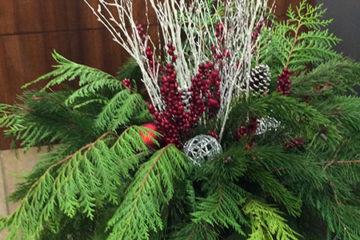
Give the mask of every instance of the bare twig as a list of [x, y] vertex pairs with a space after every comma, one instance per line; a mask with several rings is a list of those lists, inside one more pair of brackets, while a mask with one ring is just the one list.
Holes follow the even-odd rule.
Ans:
[[[198, 0], [189, 2], [185, 0], [166, 0], [162, 1], [148, 0], [155, 13], [159, 27], [159, 36], [161, 40], [158, 49], [149, 35], [145, 40], [138, 34], [137, 24], [133, 14], [134, 0], [97, 0], [97, 9], [93, 7], [89, 0], [83, 0], [92, 10], [99, 20], [108, 30], [112, 34], [114, 41], [124, 48], [135, 60], [141, 69], [144, 84], [154, 106], [157, 111], [162, 111], [164, 106], [161, 96], [159, 82], [160, 72], [154, 61], [147, 61], [147, 47], [151, 48], [155, 58], [163, 60], [160, 56], [155, 56], [157, 52], [164, 51], [170, 42], [176, 49], [177, 60], [174, 64], [180, 89], [187, 89], [191, 84], [191, 79], [198, 71], [198, 64], [215, 59], [211, 53], [212, 46], [216, 48], [221, 58], [216, 61], [216, 66], [220, 72], [220, 89], [221, 95], [220, 108], [218, 116], [218, 126], [220, 130], [220, 140], [223, 135], [233, 99], [242, 93], [241, 86], [247, 86], [245, 93], [249, 97], [249, 83], [251, 67], [253, 56], [253, 45], [257, 45], [253, 41], [252, 35], [255, 28], [264, 19], [268, 4], [268, 0], [258, 0], [216, 1], [210, 6], [206, 0]], [[208, 23], [209, 19], [214, 22], [221, 22], [224, 29], [222, 37], [224, 41], [219, 41], [216, 37], [216, 29]], [[221, 15], [213, 12], [222, 9]], [[189, 48], [190, 56], [185, 55]], [[148, 10], [146, 5], [146, 17]], [[151, 67], [149, 62], [153, 62]]]
[[349, 161], [337, 161], [332, 164], [335, 164], [339, 165], [344, 164], [360, 164], [360, 160], [353, 160]]
[[345, 144], [346, 143], [344, 143], [340, 145], [336, 150], [334, 154], [333, 159], [324, 166], [323, 170], [326, 171], [329, 167], [337, 162], [337, 159], [338, 155], [342, 148]]

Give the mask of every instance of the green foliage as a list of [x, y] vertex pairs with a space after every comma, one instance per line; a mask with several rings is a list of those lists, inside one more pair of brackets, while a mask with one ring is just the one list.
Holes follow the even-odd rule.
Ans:
[[[302, 136], [313, 144], [319, 144], [319, 141], [315, 141], [319, 138], [319, 132], [324, 126], [328, 126], [328, 143], [326, 144], [326, 148], [330, 147], [334, 149], [336, 145], [341, 139], [336, 126], [332, 124], [330, 120], [313, 106], [300, 101], [295, 98], [291, 98], [279, 95], [278, 92], [264, 97], [254, 97], [247, 99], [238, 99], [234, 105], [229, 120], [229, 133], [234, 133], [247, 119], [247, 117], [240, 113], [244, 112], [248, 113], [248, 116], [257, 118], [266, 117], [273, 117], [282, 123], [282, 128], [278, 130], [275, 134], [283, 141], [290, 140], [298, 136]], [[234, 138], [232, 134], [225, 137], [230, 140]]]
[[20, 203], [20, 207], [12, 214], [6, 218], [0, 220], [0, 230], [7, 226], [9, 231], [8, 239], [16, 239], [20, 238], [18, 229], [22, 229], [22, 239], [39, 238], [44, 225], [50, 223], [51, 229], [55, 232], [59, 231], [60, 226], [59, 217], [62, 213], [71, 218], [80, 213], [93, 220], [96, 206], [100, 206], [105, 202], [118, 203], [118, 186], [126, 183], [125, 179], [129, 178], [129, 171], [135, 168], [139, 161], [139, 154], [144, 155], [148, 154], [147, 148], [138, 132], [145, 130], [139, 127], [131, 127], [125, 130], [116, 140], [112, 133], [108, 133], [101, 136], [94, 142], [83, 147], [74, 153], [61, 160], [57, 161], [48, 167], [44, 173], [30, 187]]
[[142, 78], [142, 74], [140, 68], [136, 62], [133, 58], [130, 58], [128, 61], [119, 68], [116, 78], [121, 81], [125, 79], [129, 79], [132, 80], [133, 89], [136, 91], [138, 90], [136, 80], [140, 80]]
[[204, 223], [197, 224], [193, 223], [190, 224], [186, 225], [182, 228], [181, 228], [177, 231], [171, 235], [169, 239], [178, 240], [195, 240], [202, 239], [213, 240], [217, 240], [220, 234], [209, 225]]
[[[34, 146], [58, 144], [44, 155], [29, 175], [25, 176], [9, 199], [19, 203], [19, 208], [10, 216], [0, 219], [0, 230], [8, 229], [8, 239], [65, 240], [111, 239], [122, 240], [204, 240], [230, 239], [249, 240], [324, 240], [360, 240], [359, 224], [360, 220], [360, 99], [354, 93], [354, 87], [360, 84], [360, 64], [336, 55], [331, 48], [339, 40], [322, 28], [331, 22], [322, 18], [325, 11], [307, 4], [304, 0], [295, 11], [288, 9], [289, 20], [275, 24], [272, 30], [266, 29], [259, 48], [259, 64], [269, 64], [273, 72], [279, 74], [284, 66], [296, 71], [289, 97], [270, 92], [267, 96], [239, 96], [232, 105], [222, 144], [223, 152], [210, 161], [203, 161], [200, 167], [195, 165], [175, 146], [162, 144], [160, 134], [138, 125], [152, 121], [146, 103], [136, 90], [135, 81], [140, 78], [136, 64], [131, 61], [124, 65], [117, 78], [95, 69], [69, 61], [55, 52], [53, 56], [58, 63], [55, 70], [34, 81], [48, 80], [45, 89], [26, 91], [15, 105], [0, 104], [0, 127], [4, 127], [7, 136], [20, 141], [25, 150]], [[249, 133], [239, 139], [235, 131], [249, 123], [249, 118], [260, 118], [272, 117], [280, 122], [280, 126], [261, 135]], [[217, 129], [211, 119], [206, 125], [200, 125], [189, 137]], [[55, 91], [51, 87], [71, 82], [78, 83], [78, 88]], [[203, 19], [205, 24], [213, 25], [211, 14], [222, 18], [221, 7]], [[154, 146], [146, 146], [141, 135], [155, 134]], [[302, 146], [286, 147], [288, 143], [300, 137], [305, 141]], [[128, 89], [120, 82], [124, 78], [130, 78], [134, 85], [133, 90]], [[309, 63], [314, 67], [303, 71]], [[299, 31], [305, 27], [311, 31]], [[321, 233], [323, 227], [327, 233]]]
[[139, 239], [149, 239], [149, 232], [161, 230], [163, 226], [162, 220], [160, 216], [160, 209], [163, 204], [168, 204], [174, 193], [174, 181], [184, 179], [187, 167], [184, 154], [175, 147], [170, 145], [158, 151], [145, 163], [138, 170], [132, 183], [128, 188], [125, 198], [112, 218], [109, 222], [109, 226], [112, 230], [108, 239], [122, 239], [126, 240]]
[[68, 97], [72, 94], [72, 91], [44, 92], [28, 91], [19, 99], [25, 104], [19, 104], [12, 106], [8, 106], [0, 113], [2, 117], [0, 121], [0, 127], [6, 127], [5, 135], [13, 137], [17, 140], [22, 140], [21, 144], [25, 149], [42, 144], [51, 144], [60, 141], [73, 144], [75, 148], [81, 147], [87, 140], [96, 138], [98, 133], [93, 128], [93, 121], [87, 116], [79, 112], [66, 107], [64, 103]]
[[248, 178], [252, 181], [258, 184], [265, 192], [269, 193], [276, 202], [280, 203], [285, 206], [290, 215], [299, 216], [301, 211], [301, 204], [302, 206], [301, 200], [296, 197], [292, 192], [287, 189], [270, 173], [254, 167], [248, 174]]
[[213, 183], [214, 187], [207, 197], [198, 199], [197, 210], [191, 215], [195, 218], [192, 220], [196, 223], [206, 222], [212, 226], [222, 226], [226, 228], [232, 227], [240, 234], [245, 235], [240, 224], [246, 222], [245, 218], [240, 211], [238, 205], [241, 204], [245, 201], [244, 196], [242, 196], [242, 191], [237, 185], [233, 184], [223, 186], [218, 183]]
[[126, 89], [118, 92], [114, 96], [104, 107], [100, 113], [95, 121], [95, 125], [99, 128], [105, 131], [114, 131], [123, 125], [136, 124], [138, 120], [145, 121], [150, 121], [151, 117], [147, 109], [147, 105], [139, 94], [131, 94], [130, 90]]
[[295, 240], [299, 239], [299, 235], [294, 231], [286, 224], [286, 220], [279, 215], [279, 211], [266, 204], [262, 203], [258, 201], [252, 200], [247, 203], [244, 207], [244, 213], [250, 216], [250, 219], [252, 227], [252, 232], [248, 240], [270, 240], [274, 239], [285, 240]]
[[[58, 63], [55, 70], [34, 81], [33, 83], [46, 79], [50, 79], [46, 87], [39, 91], [27, 91], [18, 99], [24, 104], [8, 105], [1, 105], [0, 112], [0, 127], [6, 127], [5, 134], [17, 140], [21, 140], [21, 145], [26, 150], [31, 147], [40, 145], [58, 143], [58, 142], [72, 146], [73, 151], [94, 140], [102, 134], [108, 131], [114, 131], [125, 126], [147, 122], [153, 120], [147, 109], [147, 105], [140, 95], [124, 87], [122, 83], [112, 76], [95, 69], [69, 61], [54, 51], [53, 56]], [[79, 88], [75, 90], [70, 89], [62, 91], [54, 91], [47, 89], [55, 85], [75, 80], [79, 79]], [[24, 86], [28, 87], [31, 83]]]
[[65, 101], [65, 105], [76, 105], [77, 100], [81, 101], [80, 103], [83, 107], [85, 100], [89, 104], [95, 101], [102, 102], [103, 99], [98, 97], [99, 94], [103, 94], [107, 91], [116, 92], [125, 88], [121, 81], [112, 76], [97, 69], [93, 68], [70, 61], [54, 51], [52, 55], [54, 59], [58, 64], [54, 66], [55, 70], [23, 86], [24, 89], [35, 83], [48, 79], [50, 79], [42, 90], [48, 89], [56, 85], [64, 84], [66, 82], [70, 82], [78, 79], [79, 88], [74, 91]]
[[[335, 94], [340, 95], [344, 95], [350, 93], [357, 94], [354, 88], [360, 85], [360, 64], [351, 60], [341, 57], [339, 57], [322, 64], [309, 73], [304, 74], [304, 73], [299, 76], [292, 79], [292, 86], [293, 88], [292, 95], [297, 96], [295, 97], [306, 99], [309, 95], [313, 98], [316, 96], [333, 95]], [[323, 86], [323, 89], [316, 89], [317, 86]], [[330, 86], [324, 85], [329, 81]]]
[[[328, 26], [333, 20], [323, 20], [326, 9], [322, 9], [322, 4], [314, 7], [303, 0], [297, 8], [295, 12], [290, 5], [287, 14], [288, 19], [280, 22], [273, 21], [273, 30], [264, 29], [265, 33], [260, 40], [261, 49], [259, 50], [260, 62], [270, 65], [275, 76], [280, 73], [284, 67], [296, 71], [303, 70], [311, 63], [316, 66], [339, 55], [331, 48], [340, 41], [337, 37], [322, 28]], [[303, 31], [306, 27], [309, 31]]]

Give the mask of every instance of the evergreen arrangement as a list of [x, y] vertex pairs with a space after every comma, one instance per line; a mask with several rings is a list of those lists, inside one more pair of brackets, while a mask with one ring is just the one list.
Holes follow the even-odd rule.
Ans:
[[[92, 9], [120, 45], [124, 47], [133, 58], [115, 77], [96, 69], [75, 63], [55, 52], [53, 56], [57, 64], [53, 71], [24, 86], [26, 88], [39, 81], [46, 81], [45, 88], [38, 90], [27, 90], [14, 105], [0, 104], [0, 127], [4, 127], [6, 135], [20, 141], [25, 150], [35, 146], [54, 146], [23, 179], [8, 200], [19, 203], [17, 210], [9, 216], [0, 219], [0, 230], [8, 230], [7, 239], [66, 240], [162, 240], [214, 240], [221, 239], [274, 240], [360, 240], [360, 100], [354, 89], [360, 82], [360, 64], [344, 57], [332, 49], [340, 40], [324, 29], [332, 21], [322, 19], [325, 12], [321, 6], [313, 7], [303, 0], [297, 8], [288, 8], [288, 20], [277, 22], [269, 13], [266, 0], [241, 0], [231, 1], [199, 0], [188, 4], [184, 0], [159, 2], [152, 0], [146, 8], [153, 8], [159, 21], [163, 42], [158, 44], [148, 36], [146, 27], [137, 24], [132, 15], [132, 0], [120, 0], [115, 2], [100, 1], [98, 9]], [[65, 85], [74, 80], [79, 87], [73, 89]], [[111, 8], [116, 8], [119, 18], [117, 22]], [[63, 90], [52, 90], [54, 85], [61, 85]], [[145, 91], [136, 86], [142, 81]]]

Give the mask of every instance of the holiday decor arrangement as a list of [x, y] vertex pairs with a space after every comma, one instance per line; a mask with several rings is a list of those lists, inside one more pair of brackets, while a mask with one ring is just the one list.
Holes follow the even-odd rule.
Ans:
[[[117, 78], [96, 69], [75, 63], [54, 52], [53, 56], [57, 63], [55, 70], [24, 86], [27, 89], [34, 83], [46, 80], [46, 86], [41, 90], [26, 90], [18, 104], [0, 106], [0, 127], [4, 127], [6, 135], [19, 141], [25, 150], [35, 146], [56, 145], [41, 160], [10, 197], [10, 201], [19, 202], [19, 207], [9, 216], [0, 219], [0, 230], [7, 229], [7, 239], [140, 240], [214, 240], [218, 239], [279, 240], [360, 240], [360, 100], [354, 88], [360, 84], [360, 64], [344, 57], [332, 49], [340, 40], [325, 29], [332, 20], [325, 20], [322, 5], [314, 7], [303, 1], [296, 7], [289, 7], [287, 20], [279, 21], [271, 15], [271, 8], [266, 0], [242, 0], [228, 1], [206, 0], [187, 1], [183, 0], [145, 1], [145, 17], [151, 11], [157, 16], [159, 35], [153, 38], [148, 35], [149, 25], [139, 25], [134, 17], [133, 0], [99, 0], [97, 7], [84, 0], [119, 45], [129, 53], [133, 59], [121, 69]], [[77, 89], [52, 90], [55, 85], [65, 86], [68, 81], [77, 81]]]

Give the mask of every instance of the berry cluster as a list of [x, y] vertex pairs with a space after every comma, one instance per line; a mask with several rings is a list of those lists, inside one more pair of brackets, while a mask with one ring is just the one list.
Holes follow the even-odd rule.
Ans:
[[186, 110], [183, 105], [183, 92], [179, 90], [179, 86], [176, 80], [177, 75], [174, 64], [177, 59], [177, 55], [175, 55], [175, 48], [172, 44], [168, 44], [168, 53], [171, 58], [172, 63], [169, 63], [162, 67], [162, 71], [160, 92], [166, 106], [166, 109], [162, 112], [157, 112], [153, 105], [149, 105], [149, 112], [154, 115], [154, 121], [157, 128], [164, 136], [165, 143], [174, 144], [178, 147], [181, 147], [182, 137], [188, 134], [191, 128], [195, 126], [201, 117], [208, 108], [209, 111], [209, 117], [214, 117], [220, 106], [220, 82], [219, 71], [214, 68], [214, 63], [204, 63], [199, 65], [199, 71], [197, 75], [192, 78], [192, 85], [188, 90], [191, 94], [189, 111]]
[[210, 131], [206, 134], [213, 137], [216, 139], [219, 140], [219, 135], [215, 132], [217, 131]]
[[131, 80], [126, 78], [127, 79], [122, 80], [122, 82], [125, 86], [126, 87], [131, 90], [133, 89], [131, 82]]
[[216, 33], [217, 43], [219, 47], [218, 49], [216, 46], [212, 46], [211, 49], [215, 57], [216, 61], [218, 61], [224, 58], [225, 57], [229, 58], [230, 56], [230, 52], [224, 47], [225, 43], [224, 27], [224, 23], [220, 22], [219, 22], [216, 27]]
[[287, 143], [286, 144], [286, 148], [291, 149], [296, 147], [300, 147], [304, 145], [304, 139], [300, 137], [298, 138], [297, 138], [294, 140]]
[[257, 25], [255, 29], [252, 34], [252, 43], [255, 44], [261, 33], [264, 25], [265, 23], [264, 19], [263, 21], [260, 21]]
[[252, 53], [253, 53], [257, 50], [256, 46], [255, 46], [258, 39], [262, 32], [262, 30], [265, 24], [265, 21], [263, 20], [261, 21], [260, 21], [254, 30], [252, 34], [252, 49], [253, 47]]
[[[154, 122], [158, 130], [164, 135], [164, 139], [166, 143], [175, 145], [180, 148], [183, 136], [188, 134], [191, 128], [195, 126], [201, 117], [208, 108], [210, 118], [215, 116], [220, 107], [220, 82], [219, 71], [215, 69], [215, 63], [204, 63], [199, 65], [199, 72], [192, 80], [192, 86], [188, 89], [180, 91], [176, 79], [177, 75], [174, 64], [178, 57], [175, 53], [176, 48], [169, 42], [167, 54], [171, 57], [171, 62], [162, 67], [159, 61], [155, 61], [154, 54], [151, 47], [147, 46], [145, 52], [149, 69], [149, 74], [154, 74], [155, 69], [159, 69], [161, 75], [160, 84], [161, 82], [160, 92], [165, 105], [164, 109], [160, 111], [156, 111], [153, 105], [149, 104], [149, 111], [154, 117]], [[142, 25], [138, 25], [137, 28], [139, 36], [145, 43], [146, 37]], [[218, 23], [217, 32], [218, 39], [221, 39], [223, 34], [223, 25]], [[130, 89], [131, 84], [127, 79], [122, 82]], [[184, 107], [183, 100], [186, 100], [187, 108]], [[186, 90], [186, 94], [182, 93]]]
[[221, 50], [216, 47], [217, 46], [213, 46], [212, 45], [211, 50], [213, 53], [215, 57], [216, 61], [219, 61], [225, 57], [229, 58], [230, 57], [230, 53], [229, 51], [225, 49]]
[[224, 44], [225, 39], [224, 36], [224, 23], [220, 22], [218, 24], [217, 22], [216, 31], [216, 38], [218, 39], [219, 43], [220, 44]]
[[[209, 109], [209, 117], [213, 118], [220, 107], [220, 82], [219, 71], [214, 68], [214, 63], [209, 63], [204, 63], [199, 65], [199, 70], [197, 75], [192, 78], [192, 87], [188, 90], [192, 92], [191, 100], [192, 100], [190, 109], [193, 119], [192, 123], [196, 123], [199, 117], [203, 115], [207, 108]], [[207, 102], [207, 107], [205, 106]]]
[[238, 130], [236, 134], [237, 139], [239, 139], [245, 136], [247, 136], [255, 133], [258, 127], [258, 122], [256, 118], [250, 118], [247, 125], [245, 126], [241, 126]]
[[155, 74], [154, 67], [156, 71], [157, 68], [160, 68], [161, 71], [161, 65], [159, 61], [154, 61], [154, 53], [149, 45], [148, 47], [147, 45], [146, 50], [146, 55], [147, 59], [151, 74]]
[[329, 81], [324, 84], [316, 86], [316, 89], [319, 90], [323, 89], [325, 87], [330, 87], [331, 86], [331, 82]]
[[[149, 46], [147, 46], [145, 50], [146, 50], [145, 55], [146, 53], [147, 62], [149, 66], [151, 75], [152, 74], [154, 74], [154, 68], [156, 69], [161, 66], [159, 62], [158, 61], [154, 61], [154, 52], [153, 52], [151, 47]], [[145, 43], [147, 38], [147, 36], [143, 27], [140, 23], [137, 27], [138, 34], [140, 37], [142, 42]]]
[[166, 46], [168, 46], [168, 53], [170, 57], [171, 55], [172, 59], [172, 63], [175, 63], [178, 57], [174, 52], [175, 52], [175, 47], [170, 43]]
[[138, 34], [143, 42], [145, 42], [145, 41], [147, 37], [147, 34], [146, 36], [145, 31], [142, 25], [140, 24], [136, 26], [138, 27], [137, 28]]
[[283, 71], [284, 72], [277, 76], [279, 80], [277, 82], [278, 87], [276, 91], [277, 92], [281, 92], [283, 96], [284, 95], [289, 95], [290, 93], [291, 86], [291, 82], [290, 77], [292, 73], [292, 71], [287, 69], [288, 68], [284, 68]]
[[[190, 127], [189, 114], [185, 112], [184, 106], [182, 104], [181, 92], [178, 89], [178, 83], [176, 82], [176, 78], [177, 74], [175, 70], [175, 66], [169, 62], [162, 70], [163, 74], [161, 77], [162, 84], [160, 90], [163, 99], [167, 107], [166, 111], [160, 112], [156, 112], [153, 105], [149, 105], [149, 109], [150, 113], [154, 115], [154, 122], [158, 129], [164, 136], [165, 143], [174, 144], [178, 147], [180, 147], [180, 133], [186, 132]], [[175, 47], [170, 44], [168, 46], [169, 49], [168, 52], [171, 57], [172, 55], [172, 62], [174, 63], [177, 57], [174, 53]]]

